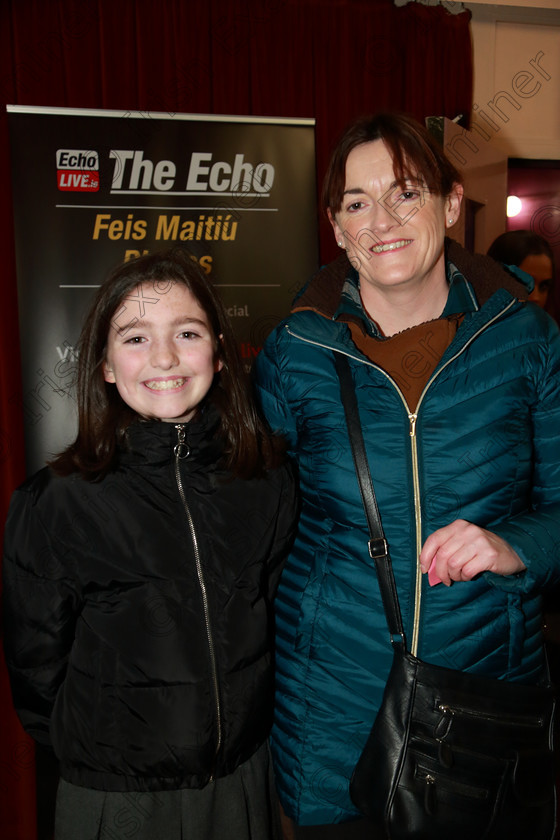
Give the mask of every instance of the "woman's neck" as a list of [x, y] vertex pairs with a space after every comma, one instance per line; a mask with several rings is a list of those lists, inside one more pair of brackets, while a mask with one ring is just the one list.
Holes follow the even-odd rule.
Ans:
[[430, 283], [422, 287], [417, 286], [413, 289], [394, 287], [378, 289], [366, 281], [361, 283], [360, 292], [363, 307], [368, 316], [375, 322], [383, 335], [388, 337], [407, 329], [438, 318], [441, 314], [445, 307], [448, 295], [448, 286], [447, 281], [444, 276], [436, 283]]

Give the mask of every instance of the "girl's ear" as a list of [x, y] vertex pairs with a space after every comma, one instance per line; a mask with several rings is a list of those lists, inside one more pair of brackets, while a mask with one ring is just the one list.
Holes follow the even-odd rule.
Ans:
[[214, 367], [215, 373], [219, 372], [224, 368], [224, 363], [222, 357], [223, 338], [223, 334], [218, 334], [218, 346], [215, 358]]
[[104, 378], [106, 382], [114, 384], [116, 382], [114, 374], [112, 370], [105, 359], [102, 366]]

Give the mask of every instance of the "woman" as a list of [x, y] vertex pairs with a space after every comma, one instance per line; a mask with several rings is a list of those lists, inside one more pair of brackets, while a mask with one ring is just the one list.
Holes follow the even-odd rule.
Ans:
[[291, 316], [272, 333], [257, 361], [257, 380], [264, 409], [272, 428], [283, 433], [298, 467], [303, 500], [298, 536], [283, 574], [277, 598], [277, 701], [272, 743], [281, 801], [297, 837], [375, 837], [349, 800], [348, 783], [378, 709], [393, 655], [372, 561], [367, 552], [368, 531], [349, 446], [332, 350], [344, 352], [351, 366], [371, 472], [392, 559], [408, 645], [420, 657], [437, 664], [519, 682], [538, 683], [545, 670], [540, 624], [542, 588], [559, 577], [560, 505], [560, 342], [556, 326], [545, 313], [518, 300], [523, 287], [487, 257], [473, 257], [444, 236], [458, 218], [462, 196], [461, 177], [423, 127], [407, 117], [383, 114], [352, 123], [336, 146], [324, 181], [324, 205], [343, 255], [316, 275], [296, 300]]
[[78, 377], [79, 432], [73, 444], [15, 492], [6, 526], [4, 570], [5, 646], [15, 706], [27, 731], [40, 743], [53, 748], [60, 764], [55, 840], [133, 836], [138, 840], [217, 840], [229, 836], [273, 840], [279, 831], [266, 743], [272, 716], [272, 598], [295, 523], [294, 480], [251, 403], [231, 326], [214, 286], [185, 251], [174, 251], [142, 257], [117, 268], [99, 290], [81, 335]]
[[534, 281], [534, 287], [528, 298], [542, 308], [546, 309], [550, 291], [553, 287], [555, 270], [552, 248], [545, 239], [529, 230], [512, 230], [498, 236], [487, 251], [489, 256], [508, 267], [516, 266], [531, 276]]

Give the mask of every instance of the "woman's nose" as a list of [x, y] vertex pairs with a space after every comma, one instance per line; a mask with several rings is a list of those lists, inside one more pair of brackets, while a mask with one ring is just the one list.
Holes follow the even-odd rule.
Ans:
[[377, 231], [386, 231], [397, 225], [402, 224], [402, 221], [392, 209], [385, 199], [380, 199], [372, 204], [369, 220], [371, 229], [374, 233]]
[[382, 244], [387, 232], [393, 228], [397, 223], [387, 208], [383, 207], [377, 203], [371, 207], [363, 226], [355, 238], [357, 245], [364, 253], [368, 253], [370, 248], [376, 245]]

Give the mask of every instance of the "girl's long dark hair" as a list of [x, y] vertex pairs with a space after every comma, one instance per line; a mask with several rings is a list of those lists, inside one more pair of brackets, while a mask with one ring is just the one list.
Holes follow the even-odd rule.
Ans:
[[77, 472], [90, 481], [101, 478], [115, 467], [119, 447], [124, 444], [127, 427], [139, 417], [121, 398], [115, 386], [105, 382], [103, 368], [109, 331], [125, 301], [137, 287], [150, 285], [150, 296], [157, 301], [177, 281], [187, 287], [205, 312], [215, 339], [217, 356], [223, 361], [222, 370], [216, 376], [206, 400], [213, 402], [220, 413], [220, 432], [224, 445], [223, 467], [240, 477], [247, 478], [258, 475], [281, 459], [282, 445], [269, 432], [267, 426], [258, 413], [251, 395], [249, 379], [244, 369], [230, 322], [222, 302], [213, 284], [205, 275], [191, 255], [183, 249], [175, 248], [168, 251], [144, 256], [121, 265], [113, 271], [99, 289], [84, 323], [79, 343], [77, 379], [78, 431], [74, 442], [49, 463], [57, 474], [66, 475]]

